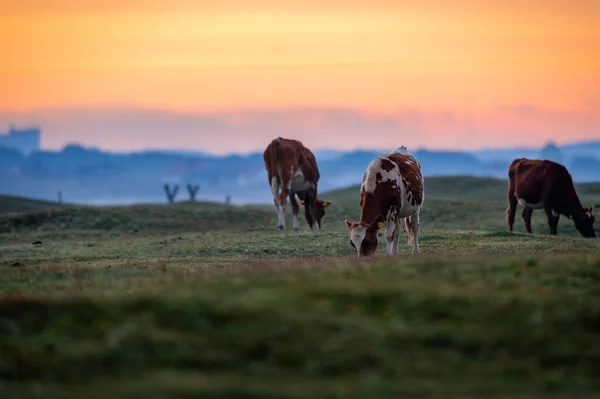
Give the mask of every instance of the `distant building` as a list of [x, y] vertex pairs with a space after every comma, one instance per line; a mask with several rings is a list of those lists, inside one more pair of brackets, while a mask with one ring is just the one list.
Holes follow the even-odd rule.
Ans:
[[12, 124], [9, 129], [8, 133], [0, 134], [0, 147], [5, 147], [15, 149], [21, 152], [25, 155], [29, 155], [33, 152], [40, 150], [41, 142], [41, 129], [36, 127], [25, 128], [23, 129], [15, 128]]

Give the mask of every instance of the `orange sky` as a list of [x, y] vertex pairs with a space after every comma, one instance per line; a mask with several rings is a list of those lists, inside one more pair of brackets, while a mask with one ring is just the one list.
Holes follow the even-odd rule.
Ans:
[[[6, 61], [0, 62], [0, 122], [41, 123], [45, 131], [44, 147], [57, 148], [70, 141], [116, 149], [169, 146], [198, 147], [210, 142], [211, 149], [218, 152], [262, 148], [267, 135], [283, 134], [295, 123], [299, 133], [309, 124], [304, 142], [320, 147], [396, 146], [402, 143], [431, 147], [467, 147], [491, 145], [542, 144], [549, 139], [561, 142], [600, 137], [600, 2], [591, 0], [419, 1], [386, 0], [324, 1], [259, 0], [207, 2], [186, 0], [162, 1], [108, 1], [95, 5], [73, 0], [24, 0], [0, 8], [0, 52]], [[91, 109], [108, 117], [140, 108], [170, 114], [174, 126], [182, 130], [176, 144], [169, 132], [144, 135], [148, 125], [142, 121], [122, 127], [117, 122], [94, 118], [94, 129], [84, 129]], [[333, 115], [322, 125], [302, 112], [281, 124], [281, 111], [316, 107], [325, 115], [332, 109], [348, 109], [363, 115], [365, 133], [346, 138], [343, 124]], [[206, 115], [228, 126], [228, 135], [251, 134], [236, 143], [215, 141], [203, 124], [183, 124], [176, 118], [183, 113]], [[239, 129], [240, 123], [258, 127], [271, 115], [279, 115], [264, 133], [250, 129]], [[420, 123], [407, 123], [406, 113], [418, 114]], [[381, 129], [380, 118], [390, 118], [396, 122]], [[77, 120], [81, 127], [73, 131], [69, 121]], [[64, 119], [59, 121], [53, 110], [59, 110]], [[452, 123], [438, 115], [452, 115]]]

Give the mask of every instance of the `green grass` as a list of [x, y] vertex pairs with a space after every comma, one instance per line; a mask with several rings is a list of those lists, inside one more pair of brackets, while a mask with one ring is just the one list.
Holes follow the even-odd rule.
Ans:
[[[507, 233], [504, 224], [505, 200], [471, 194], [468, 183], [456, 178], [456, 185], [465, 187], [462, 198], [438, 185], [450, 180], [429, 181], [422, 218], [421, 255], [411, 255], [403, 232], [399, 257], [383, 256], [384, 242], [380, 242], [378, 257], [358, 262], [350, 247], [343, 220], [358, 218], [358, 188], [322, 194], [335, 202], [328, 209], [323, 232], [307, 231], [304, 219], [301, 232], [275, 230], [276, 215], [272, 206], [230, 207], [214, 204], [186, 204], [121, 207], [77, 207], [0, 215], [0, 397], [15, 398], [245, 397], [258, 398], [441, 397], [538, 397], [551, 398], [596, 397], [600, 391], [600, 240], [580, 238], [567, 219], [559, 223], [559, 237], [548, 236], [544, 215], [534, 213], [534, 235], [524, 234], [520, 216], [516, 221], [516, 233]], [[582, 195], [586, 200], [600, 202], [592, 189]]]

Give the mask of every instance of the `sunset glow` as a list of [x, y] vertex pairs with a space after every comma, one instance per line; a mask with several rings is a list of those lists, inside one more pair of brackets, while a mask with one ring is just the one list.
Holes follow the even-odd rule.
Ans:
[[[466, 148], [511, 145], [540, 145], [549, 140], [561, 142], [600, 137], [600, 2], [594, 1], [381, 1], [237, 1], [205, 2], [176, 0], [171, 2], [107, 1], [97, 6], [74, 1], [26, 1], [6, 6], [0, 10], [0, 50], [6, 62], [0, 63], [0, 130], [10, 122], [42, 124], [45, 148], [57, 148], [74, 141], [109, 149], [134, 149], [154, 147], [203, 148], [216, 152], [253, 150], [264, 147], [264, 140], [274, 135], [286, 135], [294, 125], [307, 143], [317, 147], [387, 147], [405, 143], [413, 146]], [[160, 133], [146, 122], [118, 124], [118, 114], [142, 110], [169, 115], [177, 131]], [[181, 122], [177, 115], [208, 115], [239, 142], [210, 138], [211, 132], [199, 124]], [[345, 125], [336, 118], [335, 110], [342, 109], [358, 113], [365, 119], [364, 132], [344, 133]], [[261, 131], [238, 127], [267, 125], [274, 123]], [[294, 109], [294, 117], [280, 115]], [[391, 123], [376, 122], [383, 117]]]

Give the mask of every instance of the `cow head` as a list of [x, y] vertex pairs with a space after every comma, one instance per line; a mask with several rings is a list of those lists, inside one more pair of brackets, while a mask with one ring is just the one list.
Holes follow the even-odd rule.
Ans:
[[376, 250], [378, 243], [378, 232], [383, 226], [384, 216], [380, 214], [369, 223], [361, 222], [350, 222], [345, 219], [345, 223], [350, 233], [350, 244], [357, 252], [357, 257], [372, 255]]
[[[325, 215], [325, 208], [332, 204], [332, 201], [323, 200], [317, 199], [316, 214], [316, 222], [318, 225], [320, 229], [321, 225], [321, 221], [322, 219]], [[300, 204], [304, 207], [305, 207], [305, 202], [302, 200], [300, 200]]]
[[576, 228], [581, 235], [587, 238], [592, 238], [596, 237], [594, 226], [595, 217], [594, 216], [594, 208], [598, 206], [581, 208], [577, 214], [573, 215], [573, 220]]

